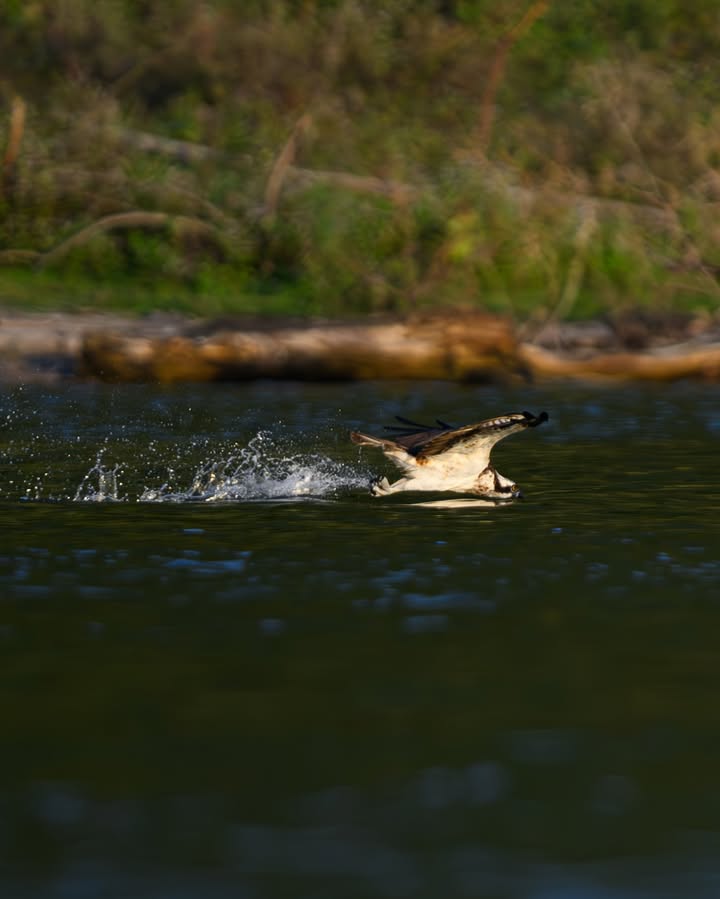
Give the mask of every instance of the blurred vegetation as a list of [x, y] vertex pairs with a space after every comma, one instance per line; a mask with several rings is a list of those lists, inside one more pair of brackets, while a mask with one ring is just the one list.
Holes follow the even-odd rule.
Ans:
[[203, 314], [232, 311], [300, 312], [342, 315], [462, 303], [502, 310], [519, 318], [585, 316], [643, 304], [658, 309], [716, 309], [720, 263], [720, 83], [715, 74], [720, 48], [720, 11], [715, 0], [585, 0], [386, 0], [382, 5], [364, 0], [127, 0], [4, 0], [0, 19], [0, 302], [59, 307], [178, 308]]

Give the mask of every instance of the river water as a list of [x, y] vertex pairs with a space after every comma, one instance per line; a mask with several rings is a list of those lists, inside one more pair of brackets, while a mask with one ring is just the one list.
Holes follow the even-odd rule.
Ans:
[[[720, 425], [717, 388], [685, 385], [644, 388], [483, 388], [441, 384], [304, 385], [261, 384], [162, 388], [95, 385], [2, 388], [0, 403], [0, 895], [10, 897], [200, 899], [300, 897], [516, 897], [524, 899], [612, 899], [655, 896], [714, 897], [720, 894]], [[376, 432], [396, 414], [463, 423], [522, 409], [551, 414], [548, 425], [512, 437], [494, 449], [493, 462], [524, 489], [524, 500], [498, 507], [439, 508], [414, 504], [423, 497], [372, 498], [366, 488], [372, 476], [393, 472], [380, 454], [351, 445], [346, 435], [354, 426]]]

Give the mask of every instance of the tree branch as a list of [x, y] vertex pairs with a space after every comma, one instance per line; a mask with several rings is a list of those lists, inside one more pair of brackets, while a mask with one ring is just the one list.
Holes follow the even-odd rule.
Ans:
[[47, 252], [40, 255], [36, 262], [36, 267], [45, 268], [55, 263], [73, 250], [86, 244], [99, 234], [120, 230], [161, 230], [173, 227], [190, 231], [210, 239], [217, 246], [225, 252], [225, 243], [220, 232], [212, 226], [198, 219], [185, 216], [172, 216], [162, 212], [131, 211], [107, 216], [85, 227]]
[[477, 145], [482, 153], [486, 153], [490, 141], [496, 108], [496, 98], [499, 87], [505, 72], [510, 51], [516, 42], [524, 36], [534, 23], [538, 19], [546, 12], [550, 5], [550, 0], [536, 0], [526, 12], [519, 22], [502, 37], [497, 45], [481, 102], [480, 119], [476, 140]]

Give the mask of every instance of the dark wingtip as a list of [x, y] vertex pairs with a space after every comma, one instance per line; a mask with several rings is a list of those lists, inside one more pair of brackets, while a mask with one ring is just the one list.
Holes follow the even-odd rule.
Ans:
[[545, 411], [541, 412], [540, 415], [536, 416], [529, 412], [524, 410], [523, 414], [527, 420], [528, 426], [535, 427], [549, 420], [549, 414]]

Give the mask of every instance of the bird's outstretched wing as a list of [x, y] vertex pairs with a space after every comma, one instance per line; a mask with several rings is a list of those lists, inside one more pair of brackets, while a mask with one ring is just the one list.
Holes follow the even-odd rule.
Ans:
[[[520, 413], [511, 413], [457, 428], [423, 432], [416, 435], [410, 435], [396, 440], [420, 461], [448, 452], [465, 454], [486, 453], [488, 457], [491, 449], [497, 442], [509, 435], [530, 427], [535, 427], [548, 420], [548, 414], [544, 412], [537, 416], [529, 412], [525, 411]], [[402, 442], [413, 440], [411, 446]]]
[[[536, 427], [549, 419], [545, 411], [536, 416], [528, 411], [498, 416], [476, 423], [456, 428], [442, 421], [437, 421], [436, 426], [424, 425], [399, 417], [400, 426], [389, 426], [386, 430], [393, 431], [392, 436], [377, 437], [355, 431], [350, 434], [353, 443], [378, 447], [402, 468], [408, 471], [427, 464], [435, 458], [447, 454], [464, 468], [468, 464], [480, 471], [487, 467], [493, 446], [506, 436], [529, 427]], [[461, 463], [459, 457], [465, 457], [466, 461]]]
[[403, 451], [421, 462], [447, 452], [459, 453], [465, 455], [481, 453], [488, 458], [491, 449], [498, 441], [511, 434], [529, 427], [535, 427], [549, 419], [546, 411], [537, 416], [528, 411], [499, 416], [476, 423], [460, 427], [455, 427], [438, 419], [435, 425], [425, 425], [397, 416], [400, 425], [386, 426], [385, 430], [392, 432], [392, 436], [377, 438], [356, 432], [351, 435], [354, 442], [382, 446], [386, 452]]
[[395, 416], [400, 425], [389, 425], [384, 427], [385, 431], [390, 432], [392, 442], [406, 450], [410, 454], [417, 455], [421, 448], [434, 438], [457, 429], [453, 426], [437, 418], [435, 425], [426, 425], [415, 422], [401, 416]]

